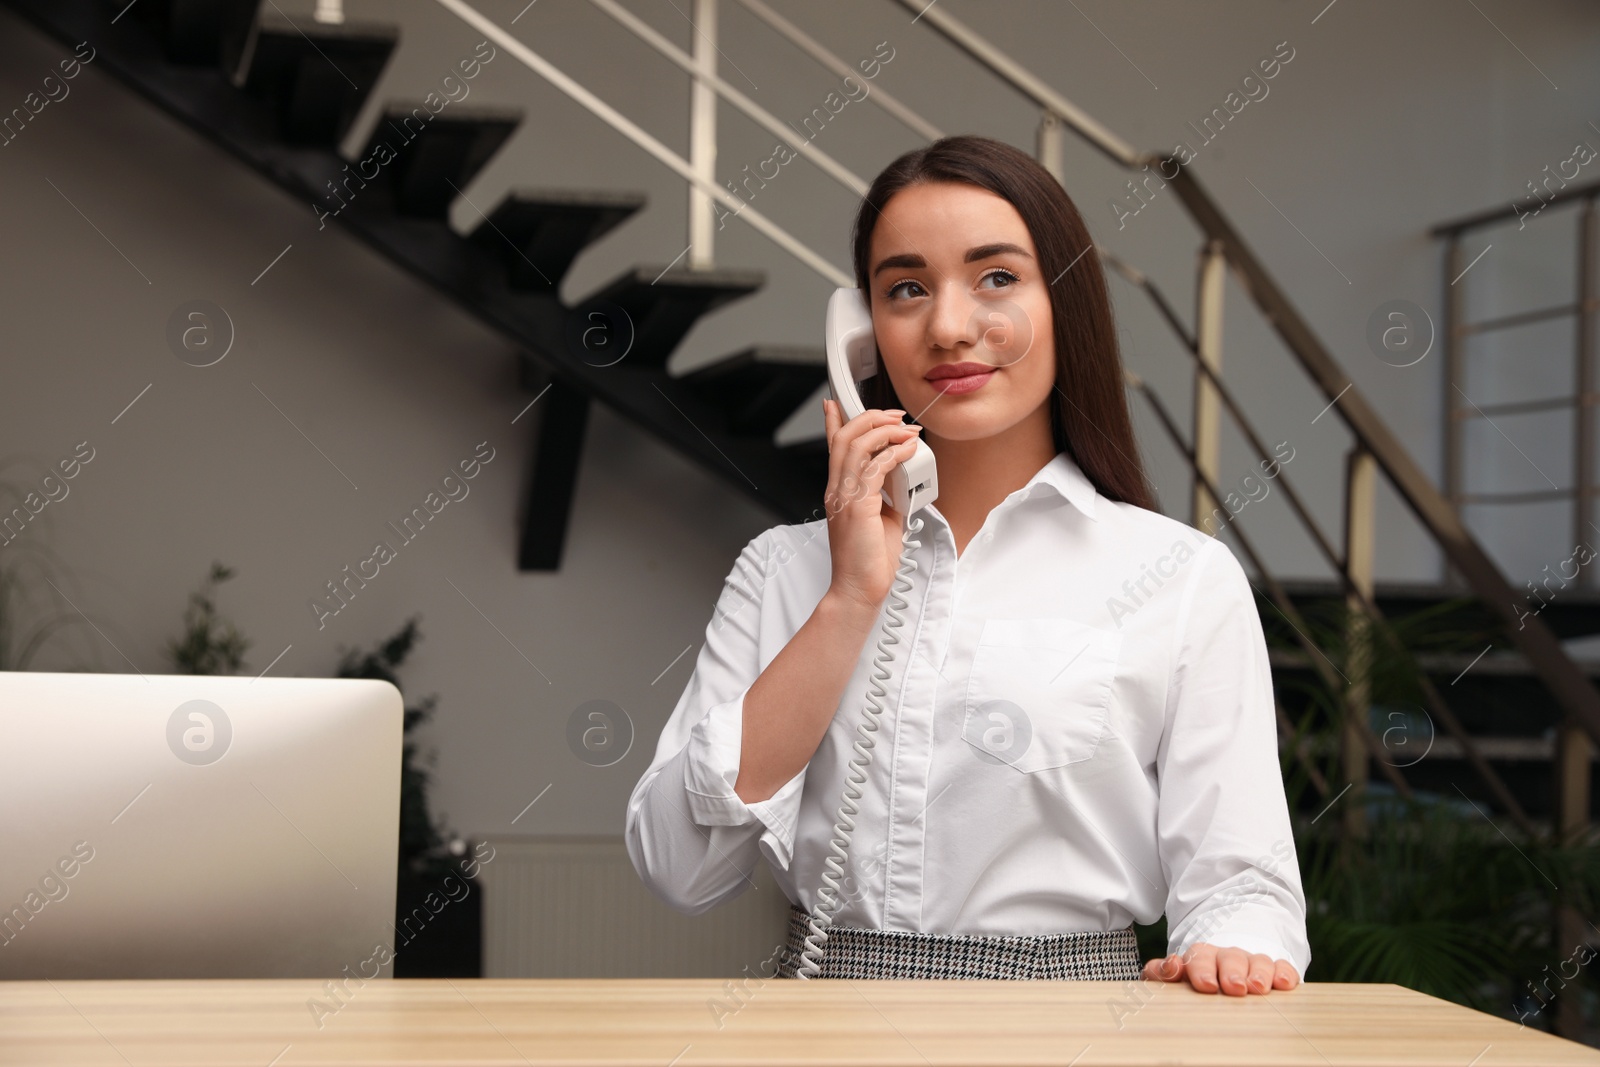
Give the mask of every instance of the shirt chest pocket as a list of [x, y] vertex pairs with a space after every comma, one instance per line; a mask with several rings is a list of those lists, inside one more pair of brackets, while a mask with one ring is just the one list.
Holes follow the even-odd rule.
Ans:
[[985, 622], [973, 660], [964, 702], [963, 738], [978, 757], [986, 762], [1008, 764], [1025, 774], [1063, 766], [1092, 758], [1108, 725], [1110, 699], [1123, 635], [1067, 619], [1038, 618], [1034, 619], [990, 619]]

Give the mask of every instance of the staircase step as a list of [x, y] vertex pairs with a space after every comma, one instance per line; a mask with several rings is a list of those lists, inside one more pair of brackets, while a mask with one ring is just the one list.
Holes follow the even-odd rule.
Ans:
[[364, 102], [399, 42], [400, 28], [389, 24], [355, 21], [330, 26], [307, 18], [289, 18], [269, 9], [250, 30], [235, 31], [223, 47], [224, 63], [233, 67], [233, 81], [251, 93], [277, 100], [281, 134], [289, 144], [335, 148]]
[[[1465, 676], [1480, 678], [1486, 677], [1538, 679], [1538, 674], [1527, 657], [1515, 649], [1497, 649], [1483, 654], [1422, 652], [1414, 653], [1415, 660], [1425, 672], [1436, 677], [1455, 679]], [[1269, 649], [1269, 661], [1274, 668], [1309, 670], [1313, 666], [1310, 657], [1304, 651], [1274, 647]], [[1600, 661], [1574, 657], [1575, 663], [1584, 674], [1593, 679], [1600, 679]]]
[[701, 317], [760, 288], [765, 281], [764, 271], [721, 269], [702, 271], [654, 266], [636, 266], [584, 300], [574, 312], [582, 318], [594, 309], [619, 308], [632, 328], [632, 343], [626, 358], [630, 365], [664, 368], [673, 351]]
[[684, 375], [682, 380], [708, 401], [727, 413], [727, 426], [731, 432], [744, 435], [770, 435], [827, 381], [825, 350], [800, 346], [756, 345], [737, 352]]
[[[1498, 762], [1548, 762], [1556, 757], [1557, 749], [1554, 737], [1489, 736], [1475, 735], [1472, 739], [1473, 747], [1487, 760]], [[1396, 746], [1392, 758], [1395, 765], [1402, 766], [1419, 764], [1423, 759], [1457, 761], [1466, 760], [1465, 747], [1453, 736], [1442, 735], [1407, 737], [1405, 747]], [[1338, 754], [1342, 749], [1339, 739], [1331, 736], [1306, 740], [1306, 748], [1311, 754], [1326, 757]], [[1289, 749], [1289, 739], [1280, 736], [1280, 752]], [[1590, 762], [1600, 760], [1600, 749], [1589, 754]]]
[[[286, 144], [277, 131], [277, 98], [243, 94], [233, 74], [241, 65], [226, 58], [248, 53], [224, 51], [220, 71], [176, 66], [166, 59], [160, 37], [130, 11], [111, 28], [105, 0], [2, 0], [7, 5], [68, 49], [87, 39], [93, 42], [107, 74], [214, 144], [301, 203], [311, 202], [319, 218], [339, 210], [338, 223], [350, 234], [563, 378], [593, 403], [600, 403], [785, 521], [805, 521], [819, 510], [827, 470], [822, 450], [733, 435], [719, 425], [721, 412], [660, 368], [612, 367], [607, 356], [574, 352], [569, 327], [579, 325], [580, 340], [592, 327], [554, 294], [518, 291], [509, 287], [503, 260], [461, 236], [440, 220], [416, 220], [395, 214], [386, 176], [330, 147], [309, 149]], [[648, 312], [659, 302], [696, 304], [689, 318], [759, 287], [762, 274], [720, 272], [692, 275], [687, 271], [640, 270], [630, 284], [645, 294], [618, 292], [650, 338], [680, 339], [690, 322], [673, 329]], [[339, 205], [329, 195], [346, 182], [355, 199]], [[694, 293], [694, 286], [721, 280], [721, 291]], [[547, 395], [516, 426], [537, 417]], [[465, 102], [451, 104], [440, 114], [460, 114]], [[658, 362], [667, 359], [669, 343], [654, 354]]]
[[[361, 157], [365, 161], [383, 146], [388, 150], [380, 159], [382, 180], [387, 180], [394, 190], [396, 210], [404, 216], [444, 218], [453, 199], [463, 190], [521, 123], [522, 113], [520, 109], [489, 106], [447, 105], [435, 115], [425, 105], [393, 102], [384, 107], [382, 117], [374, 127]], [[383, 161], [391, 152], [394, 158]]]
[[176, 65], [213, 65], [219, 62], [224, 34], [227, 28], [249, 24], [258, 0], [139, 0], [134, 13], [154, 29], [161, 42], [166, 59]]
[[503, 256], [513, 288], [549, 292], [557, 288], [578, 254], [643, 207], [648, 200], [643, 192], [520, 188], [511, 190], [472, 232], [469, 239]]
[[[1430, 625], [1440, 629], [1467, 630], [1489, 629], [1498, 631], [1505, 625], [1499, 614], [1466, 589], [1456, 585], [1391, 582], [1377, 582], [1374, 599], [1391, 619], [1452, 602], [1450, 609], [1431, 615]], [[1550, 578], [1548, 590], [1541, 583], [1550, 576], [1541, 573], [1535, 587], [1539, 594], [1537, 599], [1522, 588], [1526, 608], [1563, 640], [1600, 634], [1600, 590], [1581, 588], [1574, 583], [1563, 589], [1558, 579]], [[1304, 606], [1318, 601], [1343, 602], [1343, 591], [1333, 582], [1290, 578], [1281, 582], [1295, 603]]]

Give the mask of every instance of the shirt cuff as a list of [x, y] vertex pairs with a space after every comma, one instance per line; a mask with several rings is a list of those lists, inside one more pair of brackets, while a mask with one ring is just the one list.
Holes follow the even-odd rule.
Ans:
[[787, 870], [792, 859], [795, 829], [805, 773], [805, 767], [768, 799], [747, 805], [734, 791], [740, 765], [744, 692], [732, 701], [713, 706], [692, 729], [686, 751], [684, 786], [692, 820], [703, 826], [740, 826], [758, 823], [763, 827], [760, 839], [765, 855], [781, 869]]
[[1202, 942], [1221, 948], [1237, 948], [1251, 954], [1263, 954], [1275, 960], [1284, 959], [1294, 966], [1302, 981], [1306, 980], [1306, 972], [1312, 958], [1302, 934], [1303, 926], [1276, 911], [1258, 907], [1223, 906], [1204, 913], [1184, 923], [1169, 943], [1168, 953], [1183, 954], [1195, 943]]

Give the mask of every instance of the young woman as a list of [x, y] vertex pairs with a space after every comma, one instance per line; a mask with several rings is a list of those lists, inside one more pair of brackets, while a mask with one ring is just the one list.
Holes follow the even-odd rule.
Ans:
[[[1156, 511], [1130, 424], [1109, 295], [1083, 219], [1059, 184], [1022, 151], [985, 137], [956, 136], [903, 155], [878, 176], [861, 205], [852, 235], [855, 279], [868, 296], [882, 368], [862, 386], [866, 412], [845, 422], [834, 402], [824, 405], [830, 459], [825, 519], [770, 528], [747, 543], [728, 578], [691, 678], [626, 809], [626, 846], [643, 881], [674, 908], [696, 915], [749, 889], [754, 865], [764, 858], [792, 905], [784, 975], [793, 974], [818, 893], [879, 645], [905, 537], [915, 560], [882, 688], [886, 695], [821, 961], [820, 977], [1136, 978], [1141, 974], [1132, 925], [1168, 917], [1169, 956], [1146, 964], [1142, 976], [1235, 995], [1294, 988], [1309, 962], [1302, 890], [1280, 771], [1270, 668], [1249, 580], [1227, 545]], [[879, 496], [887, 471], [910, 455], [919, 436], [936, 453], [939, 497], [907, 523]]]

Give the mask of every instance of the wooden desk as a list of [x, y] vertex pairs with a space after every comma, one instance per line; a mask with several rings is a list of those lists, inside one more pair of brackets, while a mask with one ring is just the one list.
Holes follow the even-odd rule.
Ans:
[[[696, 1064], [1072, 1064], [1076, 1067], [1109, 1064], [1439, 1065], [1443, 1067], [1600, 1064], [1599, 1051], [1392, 985], [1309, 984], [1293, 991], [1241, 998], [1196, 994], [1185, 985], [1094, 982], [751, 981], [740, 1005], [722, 981], [682, 980], [391, 980], [352, 985], [341, 1006], [317, 981], [284, 980], [0, 982], [0, 1064], [231, 1064], [279, 1067], [314, 1064], [618, 1064], [685, 1067]], [[309, 1002], [317, 1001], [332, 1011], [318, 1019]]]

